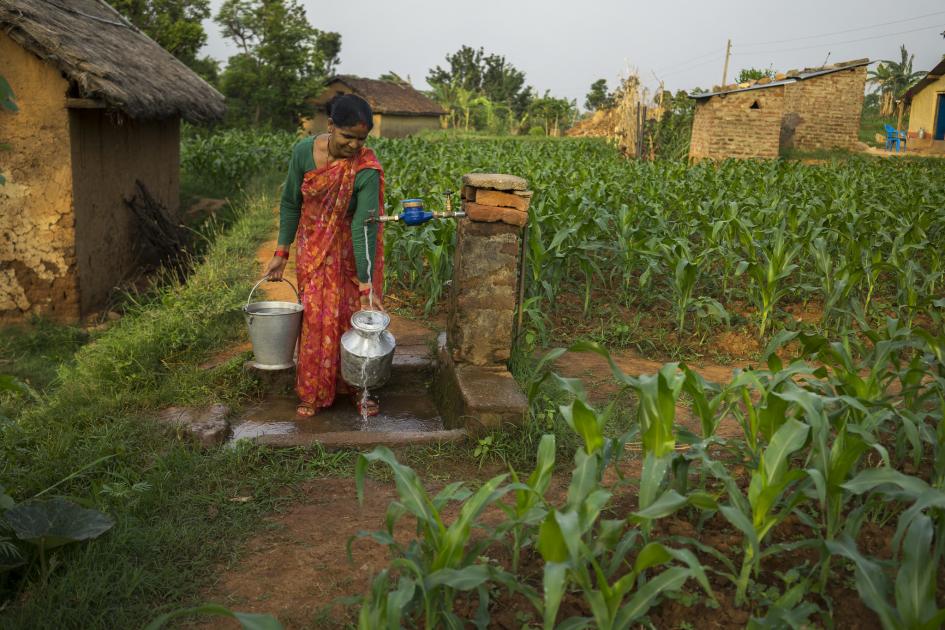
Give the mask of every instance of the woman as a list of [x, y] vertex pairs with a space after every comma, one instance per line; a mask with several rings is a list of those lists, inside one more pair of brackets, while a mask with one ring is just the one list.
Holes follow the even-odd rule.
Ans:
[[[383, 170], [374, 153], [363, 145], [373, 125], [373, 115], [369, 104], [357, 95], [339, 95], [328, 104], [328, 133], [302, 140], [294, 146], [280, 205], [280, 223], [277, 249], [265, 272], [271, 281], [281, 279], [287, 262], [289, 247], [297, 236], [296, 271], [303, 308], [303, 317], [298, 360], [296, 390], [300, 399], [297, 414], [312, 417], [319, 409], [332, 405], [337, 391], [353, 393], [340, 378], [340, 336], [349, 328], [351, 315], [358, 310], [382, 310], [383, 247], [380, 223], [368, 220], [383, 213], [384, 185]], [[367, 399], [363, 410], [357, 396], [358, 413], [378, 414], [376, 400]]]

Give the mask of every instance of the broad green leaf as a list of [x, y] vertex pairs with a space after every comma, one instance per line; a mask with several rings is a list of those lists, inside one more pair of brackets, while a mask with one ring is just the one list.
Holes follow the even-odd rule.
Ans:
[[106, 515], [96, 510], [83, 508], [67, 500], [58, 497], [47, 501], [33, 501], [19, 504], [7, 510], [4, 514], [8, 524], [18, 539], [49, 549], [71, 543], [96, 538], [113, 527], [113, 521]]

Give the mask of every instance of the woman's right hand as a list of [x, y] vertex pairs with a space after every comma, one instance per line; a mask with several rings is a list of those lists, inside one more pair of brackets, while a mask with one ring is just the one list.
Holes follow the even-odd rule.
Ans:
[[271, 281], [277, 281], [282, 279], [285, 268], [288, 262], [286, 258], [279, 256], [273, 256], [266, 268], [264, 275], [266, 277]]

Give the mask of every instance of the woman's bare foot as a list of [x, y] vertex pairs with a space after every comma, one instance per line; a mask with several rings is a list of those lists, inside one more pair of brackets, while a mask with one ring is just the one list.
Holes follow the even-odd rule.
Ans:
[[362, 399], [362, 393], [357, 391], [352, 393], [352, 400], [359, 414], [359, 415], [369, 417], [377, 416], [380, 411], [379, 403], [375, 397], [369, 395], [367, 398]]
[[316, 415], [316, 409], [311, 403], [301, 402], [297, 407], [297, 415], [304, 417], [310, 417]]

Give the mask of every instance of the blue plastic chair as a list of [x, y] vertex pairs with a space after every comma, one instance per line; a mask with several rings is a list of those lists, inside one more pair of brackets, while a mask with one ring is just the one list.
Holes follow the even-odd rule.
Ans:
[[905, 151], [907, 139], [906, 133], [897, 129], [889, 124], [885, 124], [884, 126], [886, 134], [885, 150], [891, 150], [895, 146], [896, 152]]

